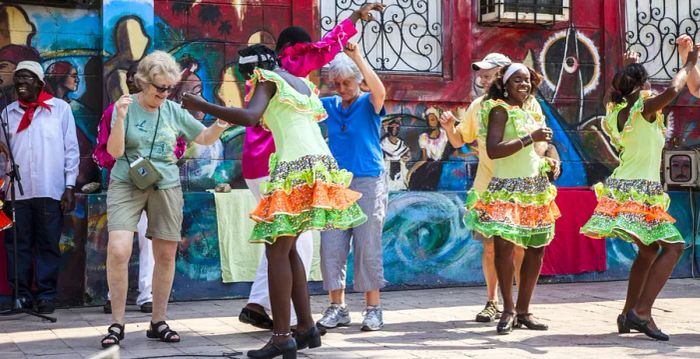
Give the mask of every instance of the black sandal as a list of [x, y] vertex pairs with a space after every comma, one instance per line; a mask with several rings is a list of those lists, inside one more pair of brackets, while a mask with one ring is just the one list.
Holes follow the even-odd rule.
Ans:
[[[168, 325], [165, 321], [161, 321], [156, 323], [150, 322], [150, 329], [147, 330], [147, 338], [158, 339], [163, 342], [172, 343], [180, 342], [180, 338], [179, 334], [175, 331], [170, 329]], [[177, 336], [177, 339], [172, 337]]]
[[[102, 348], [107, 348], [114, 345], [119, 345], [120, 341], [124, 339], [124, 326], [117, 323], [114, 323], [108, 327], [108, 334], [101, 340], [101, 344]], [[105, 342], [109, 340], [113, 342]], [[119, 329], [117, 330], [114, 329]]]
[[511, 333], [514, 327], [517, 323], [516, 316], [514, 312], [504, 311], [502, 313], [500, 320], [497, 325], [497, 334], [501, 335], [505, 335]]

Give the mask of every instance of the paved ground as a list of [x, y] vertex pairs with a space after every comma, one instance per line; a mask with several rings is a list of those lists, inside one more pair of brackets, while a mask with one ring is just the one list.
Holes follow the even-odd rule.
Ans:
[[[623, 335], [616, 334], [615, 319], [622, 306], [626, 282], [543, 285], [538, 287], [532, 311], [550, 324], [550, 332], [518, 330], [507, 336], [496, 336], [494, 324], [475, 323], [474, 316], [483, 306], [484, 288], [459, 288], [390, 292], [383, 294], [384, 313], [386, 325], [384, 331], [371, 333], [360, 332], [358, 323], [324, 335], [322, 348], [301, 351], [299, 357], [319, 358], [535, 358], [592, 358], [661, 357], [700, 358], [700, 280], [671, 280], [654, 307], [655, 321], [672, 337], [670, 342], [655, 342], [638, 333]], [[269, 337], [269, 332], [260, 331], [238, 322], [237, 316], [245, 300], [221, 300], [170, 304], [169, 314], [171, 326], [183, 335], [183, 342], [173, 345], [145, 339], [145, 332], [149, 318], [132, 307], [128, 313], [127, 335], [120, 353], [122, 358], [190, 358], [213, 357], [243, 358], [245, 351], [262, 346]], [[0, 318], [0, 358], [74, 358], [89, 357], [99, 352], [99, 341], [111, 319], [97, 307], [56, 310], [57, 323], [43, 322], [35, 317], [21, 316]], [[361, 321], [361, 295], [353, 294], [348, 297], [352, 318], [357, 322]], [[325, 305], [325, 296], [312, 297], [312, 303], [317, 319]]]

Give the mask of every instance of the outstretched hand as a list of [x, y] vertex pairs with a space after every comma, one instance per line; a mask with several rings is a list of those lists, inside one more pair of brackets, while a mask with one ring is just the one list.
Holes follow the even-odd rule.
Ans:
[[185, 92], [182, 97], [182, 102], [181, 104], [182, 108], [192, 111], [201, 111], [201, 105], [207, 102], [201, 96], [187, 92]]
[[697, 44], [693, 46], [690, 52], [687, 57], [686, 64], [691, 64], [694, 66], [696, 65], [698, 60], [698, 56], [700, 52], [700, 44]]
[[638, 52], [629, 50], [628, 52], [627, 50], [623, 56], [623, 66], [627, 66], [627, 65], [639, 63], [640, 58], [640, 54]]
[[375, 10], [381, 12], [386, 8], [386, 5], [379, 3], [365, 3], [360, 9], [356, 10], [353, 14], [356, 19], [360, 19], [364, 21], [370, 21], [374, 20], [373, 15], [369, 12]]
[[446, 129], [450, 129], [453, 128], [456, 121], [456, 117], [453, 115], [451, 111], [444, 111], [440, 116], [439, 121], [441, 126]]

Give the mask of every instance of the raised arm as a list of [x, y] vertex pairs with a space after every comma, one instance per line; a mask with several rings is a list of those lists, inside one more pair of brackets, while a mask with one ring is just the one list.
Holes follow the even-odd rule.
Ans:
[[487, 141], [486, 145], [489, 158], [494, 159], [507, 157], [515, 153], [534, 142], [538, 142], [542, 141], [551, 142], [551, 129], [547, 128], [540, 128], [523, 137], [504, 142], [503, 139], [504, 132], [508, 117], [507, 111], [503, 107], [499, 106], [493, 108], [489, 114]]
[[385, 87], [375, 72], [367, 63], [362, 56], [358, 47], [357, 44], [352, 43], [348, 43], [344, 50], [345, 54], [349, 56], [358, 67], [370, 92], [370, 101], [375, 109], [375, 113], [379, 114], [383, 108], [386, 95]]
[[311, 71], [319, 69], [329, 63], [345, 46], [348, 42], [357, 32], [354, 24], [360, 19], [368, 21], [373, 19], [370, 10], [382, 11], [386, 5], [376, 3], [368, 3], [352, 13], [349, 18], [342, 21], [324, 36], [320, 41], [312, 43], [292, 45], [284, 49], [279, 55], [281, 66], [290, 73], [299, 77], [306, 77]]
[[675, 99], [680, 93], [685, 86], [687, 81], [688, 75], [695, 67], [698, 57], [698, 52], [700, 49], [700, 45], [695, 45], [689, 54], [684, 66], [680, 69], [673, 78], [670, 85], [660, 94], [656, 96], [648, 98], [644, 103], [644, 109], [642, 115], [647, 121], [652, 122], [656, 120], [655, 113], [661, 110]]
[[249, 102], [247, 108], [227, 107], [214, 104], [208, 102], [199, 96], [189, 93], [184, 94], [182, 100], [182, 106], [186, 109], [204, 112], [224, 121], [234, 124], [249, 127], [253, 126], [258, 123], [276, 90], [276, 85], [272, 82], [267, 81], [263, 82], [259, 82], [255, 88], [252, 98]]
[[107, 141], [107, 152], [114, 158], [119, 158], [124, 154], [125, 146], [125, 132], [124, 121], [129, 107], [133, 100], [129, 95], [122, 95], [114, 106], [116, 113], [116, 117]]
[[462, 136], [458, 132], [455, 127], [456, 118], [450, 111], [446, 111], [441, 114], [439, 121], [441, 126], [447, 134], [448, 139], [451, 145], [455, 148], [461, 148], [465, 143], [462, 138]]
[[[688, 56], [691, 51], [693, 47], [693, 41], [689, 35], [682, 35], [677, 39], [676, 43], [678, 46], [679, 56], [681, 63], [686, 63]], [[689, 72], [687, 80], [687, 84], [689, 91], [692, 95], [696, 97], [700, 97], [700, 71], [695, 65]]]

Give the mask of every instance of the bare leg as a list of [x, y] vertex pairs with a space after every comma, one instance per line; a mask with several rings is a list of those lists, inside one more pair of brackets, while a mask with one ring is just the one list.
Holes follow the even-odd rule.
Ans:
[[651, 311], [653, 303], [670, 276], [684, 249], [684, 243], [675, 243], [657, 242], [661, 248], [661, 252], [653, 263], [649, 271], [640, 296], [637, 303], [634, 308], [635, 311], [640, 318], [647, 320], [651, 319]]
[[485, 239], [481, 241], [483, 246], [482, 261], [482, 267], [486, 284], [487, 290], [488, 301], [498, 302], [497, 290], [498, 288], [498, 279], [496, 271], [495, 257], [494, 240], [492, 239]]
[[[500, 283], [512, 283], [514, 274], [513, 253], [514, 244], [499, 237], [494, 237], [495, 263], [496, 272]], [[503, 321], [508, 320], [514, 311], [514, 303], [512, 293], [512, 285], [501, 285], [500, 288], [503, 300], [503, 313], [501, 319]]]
[[513, 253], [515, 280], [516, 285], [519, 288], [521, 281], [521, 270], [525, 254], [525, 249], [518, 246], [514, 246]]
[[[290, 253], [297, 237], [280, 237], [271, 245], [266, 243], [266, 253], [268, 261], [268, 281], [271, 304], [271, 309], [273, 316], [273, 334], [280, 334], [290, 333], [290, 307], [289, 303], [292, 295], [292, 290], [294, 277], [292, 271], [290, 260]], [[282, 344], [289, 340], [290, 336], [273, 336], [273, 342], [277, 344]], [[304, 317], [299, 317], [299, 320], [308, 320]]]
[[[306, 273], [304, 265], [296, 249], [296, 245], [292, 245], [290, 250], [289, 257], [293, 279], [291, 291], [292, 300], [297, 317], [297, 332], [302, 334], [314, 325], [313, 319], [311, 314], [310, 301], [308, 289]], [[296, 242], [297, 238], [293, 238], [293, 242]]]
[[364, 296], [366, 303], [367, 306], [380, 306], [380, 291], [379, 289], [375, 289], [364, 293]]
[[172, 241], [156, 238], [152, 238], [152, 245], [155, 263], [153, 278], [153, 302], [152, 323], [155, 323], [166, 320], [166, 312], [174, 278], [176, 254], [178, 245], [178, 241]]
[[626, 315], [629, 310], [635, 307], [642, 292], [649, 273], [650, 268], [657, 258], [659, 246], [655, 243], [649, 246], [644, 245], [641, 241], [635, 239], [638, 249], [637, 257], [636, 257], [630, 270], [626, 299], [622, 314]]
[[518, 297], [516, 309], [518, 314], [522, 314], [529, 313], [529, 305], [539, 276], [544, 254], [544, 247], [536, 248], [531, 247], [524, 250], [525, 254], [523, 260], [520, 277], [521, 279], [520, 285], [518, 291]]
[[107, 252], [107, 259], [106, 264], [108, 285], [111, 296], [112, 314], [112, 319], [113, 323], [125, 324], [125, 308], [128, 285], [128, 263], [131, 255], [133, 242], [134, 232], [121, 230], [109, 231], [109, 238]]
[[345, 291], [344, 287], [339, 289], [331, 290], [329, 293], [330, 300], [331, 304], [344, 304], [345, 302]]

